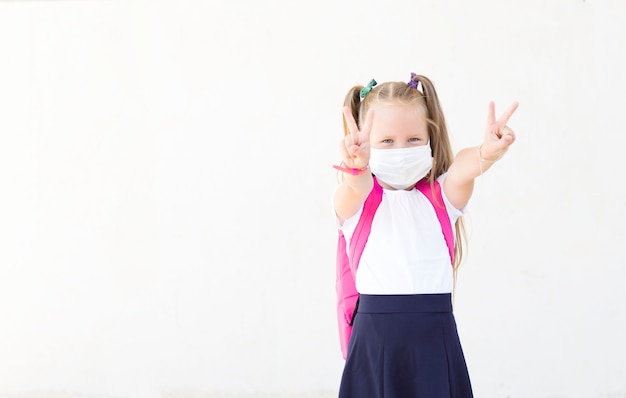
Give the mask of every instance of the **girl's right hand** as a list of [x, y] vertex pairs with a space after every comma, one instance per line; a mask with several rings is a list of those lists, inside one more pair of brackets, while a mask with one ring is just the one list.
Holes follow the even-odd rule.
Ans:
[[369, 163], [370, 153], [369, 137], [374, 116], [374, 110], [370, 109], [367, 114], [363, 127], [359, 129], [349, 107], [343, 107], [343, 113], [349, 132], [341, 142], [340, 148], [344, 163], [348, 167], [361, 169], [367, 167]]

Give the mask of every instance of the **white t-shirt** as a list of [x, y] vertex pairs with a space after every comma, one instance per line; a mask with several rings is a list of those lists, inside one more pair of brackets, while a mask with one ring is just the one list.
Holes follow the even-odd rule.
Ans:
[[[453, 271], [447, 245], [433, 205], [420, 191], [414, 188], [412, 191], [384, 189], [382, 200], [373, 218], [371, 231], [360, 261], [356, 276], [356, 287], [358, 292], [365, 294], [412, 294], [451, 293], [453, 288]], [[346, 239], [347, 248], [362, 212], [362, 207], [354, 216], [345, 220], [341, 228]], [[442, 189], [442, 193], [450, 221], [454, 232], [454, 224], [463, 211], [455, 208], [450, 204]], [[443, 188], [445, 174], [437, 179]]]

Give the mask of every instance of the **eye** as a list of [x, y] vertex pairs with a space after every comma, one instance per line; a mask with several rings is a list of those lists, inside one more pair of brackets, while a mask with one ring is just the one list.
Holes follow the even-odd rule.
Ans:
[[385, 139], [380, 142], [382, 143], [393, 143], [393, 140], [388, 138], [389, 139]]
[[409, 142], [417, 142], [421, 140], [417, 137], [413, 137], [409, 139]]

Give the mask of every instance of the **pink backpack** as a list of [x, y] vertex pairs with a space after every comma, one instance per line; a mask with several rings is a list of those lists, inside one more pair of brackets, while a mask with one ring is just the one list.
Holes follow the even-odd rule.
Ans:
[[[346, 252], [346, 240], [341, 230], [339, 230], [337, 253], [337, 266], [336, 287], [338, 303], [337, 310], [340, 342], [343, 358], [346, 359], [349, 342], [352, 330], [352, 325], [357, 312], [358, 302], [358, 293], [355, 286], [355, 277], [359, 261], [371, 230], [371, 226], [374, 215], [382, 199], [383, 190], [374, 177], [374, 186], [364, 204], [363, 210], [352, 237], [349, 249], [349, 256]], [[434, 207], [448, 247], [452, 265], [454, 256], [454, 239], [451, 225], [441, 192], [440, 184], [435, 180], [433, 190], [425, 179], [415, 185], [428, 199]]]

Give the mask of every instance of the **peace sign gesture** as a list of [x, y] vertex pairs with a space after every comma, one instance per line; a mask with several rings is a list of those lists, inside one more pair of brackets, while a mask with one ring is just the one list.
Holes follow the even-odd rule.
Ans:
[[370, 109], [367, 114], [364, 124], [361, 129], [359, 129], [350, 109], [347, 105], [343, 110], [344, 120], [346, 124], [348, 131], [341, 143], [340, 148], [344, 163], [347, 167], [359, 169], [364, 168], [369, 164], [370, 152], [369, 138], [374, 116], [374, 110]]
[[509, 147], [515, 140], [515, 134], [511, 128], [506, 125], [508, 121], [519, 105], [518, 102], [514, 102], [498, 120], [495, 119], [495, 105], [492, 100], [489, 104], [486, 133], [483, 143], [480, 149], [480, 155], [482, 160], [489, 161], [495, 161], [501, 158], [507, 151]]

